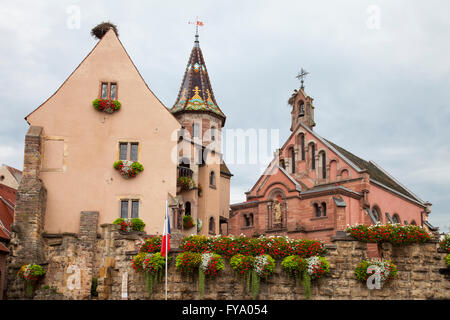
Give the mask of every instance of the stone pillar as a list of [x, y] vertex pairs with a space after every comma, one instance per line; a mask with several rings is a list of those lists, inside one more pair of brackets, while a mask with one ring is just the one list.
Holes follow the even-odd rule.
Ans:
[[44, 227], [44, 217], [46, 205], [46, 197], [47, 191], [42, 181], [39, 176], [40, 172], [42, 156], [42, 145], [43, 127], [30, 126], [25, 139], [24, 162], [23, 174], [22, 179], [16, 194], [16, 200], [13, 230], [16, 235], [16, 248], [13, 248], [14, 263], [43, 263], [45, 259], [44, 250], [44, 244], [41, 237]]
[[31, 126], [28, 131], [25, 138], [23, 176], [16, 194], [16, 200], [14, 218], [11, 239], [9, 246], [10, 255], [8, 259], [8, 273], [7, 298], [19, 298], [23, 297], [23, 281], [19, 280], [16, 275], [20, 267], [24, 264], [34, 263], [42, 265], [46, 265], [45, 256], [44, 243], [41, 235], [44, 228], [44, 216], [45, 212], [47, 191], [40, 177], [40, 171], [42, 159], [42, 155], [43, 127]]

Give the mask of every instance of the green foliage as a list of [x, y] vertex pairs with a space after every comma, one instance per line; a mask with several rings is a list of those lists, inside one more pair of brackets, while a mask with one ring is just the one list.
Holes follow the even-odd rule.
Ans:
[[191, 215], [187, 215], [183, 216], [183, 228], [188, 229], [194, 227], [195, 225], [194, 221]]
[[113, 164], [114, 169], [116, 169], [117, 170], [122, 163], [122, 162], [120, 159], [119, 161], [115, 161]]
[[[121, 226], [121, 230], [125, 231], [129, 230], [129, 228], [134, 231], [144, 231], [145, 225], [146, 225], [141, 218], [132, 218], [129, 222], [128, 219], [122, 218], [118, 218], [113, 221], [113, 224], [116, 224]], [[126, 228], [129, 227], [128, 229]]]
[[292, 255], [287, 257], [282, 260], [281, 265], [283, 269], [287, 274], [289, 279], [290, 276], [294, 276], [297, 281], [300, 279], [301, 275], [306, 268], [307, 268], [307, 264], [306, 260], [297, 255]]
[[113, 223], [114, 224], [120, 225], [121, 223], [125, 222], [125, 219], [123, 218], [118, 218], [114, 220]]
[[450, 234], [446, 234], [443, 238], [439, 243], [440, 248], [448, 253], [450, 253]]
[[131, 166], [131, 169], [135, 170], [136, 174], [137, 173], [144, 171], [144, 168], [142, 164], [136, 161], [135, 160]]
[[254, 269], [253, 271], [252, 269], [251, 276], [251, 282], [252, 296], [254, 300], [256, 300], [259, 294], [260, 282], [260, 278]]
[[204, 291], [205, 275], [204, 271], [200, 268], [199, 269], [199, 298], [202, 299], [204, 295]]
[[136, 273], [137, 272], [142, 272], [143, 270], [143, 263], [145, 258], [147, 254], [146, 252], [140, 252], [135, 256], [133, 257], [132, 266]]
[[151, 236], [147, 238], [146, 238], [144, 242], [139, 249], [139, 253], [140, 252], [152, 253], [161, 252], [161, 250], [162, 236]]
[[367, 269], [371, 266], [376, 266], [380, 268], [380, 272], [381, 280], [382, 284], [389, 282], [397, 276], [397, 269], [396, 265], [389, 260], [382, 260], [375, 259], [371, 260], [364, 260], [355, 268], [354, 272], [356, 279], [364, 283], [365, 283], [369, 277], [373, 274], [373, 272], [369, 273]]
[[198, 268], [201, 262], [202, 258], [201, 254], [192, 252], [183, 252], [178, 255], [176, 259], [176, 264], [175, 266], [177, 270], [182, 272], [183, 273], [191, 274], [195, 271], [194, 270]]
[[311, 278], [307, 271], [305, 270], [302, 275], [302, 282], [305, 293], [306, 299], [310, 300], [311, 290]]
[[146, 287], [148, 292], [151, 293], [152, 291], [153, 284], [162, 279], [162, 272], [165, 267], [165, 257], [158, 253], [147, 253], [144, 258], [143, 263], [143, 271], [145, 272], [146, 280]]
[[450, 267], [450, 254], [447, 254], [446, 258], [445, 258], [447, 266]]
[[121, 108], [121, 104], [118, 100], [104, 99], [96, 99], [92, 101], [92, 104], [96, 110], [100, 111], [104, 111], [108, 113], [112, 113], [119, 110]]
[[94, 297], [98, 297], [97, 287], [98, 285], [98, 279], [96, 278], [92, 278], [91, 289], [91, 296]]
[[194, 181], [191, 177], [183, 176], [178, 178], [178, 184], [181, 186], [182, 190], [190, 190], [196, 188], [196, 185]]
[[144, 231], [145, 224], [142, 219], [138, 218], [132, 218], [131, 221], [131, 226], [133, 230], [138, 231]]

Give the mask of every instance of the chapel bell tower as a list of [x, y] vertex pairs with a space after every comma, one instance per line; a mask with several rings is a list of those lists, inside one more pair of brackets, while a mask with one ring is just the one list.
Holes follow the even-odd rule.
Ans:
[[312, 103], [314, 98], [309, 97], [304, 91], [304, 87], [301, 87], [300, 90], [295, 90], [288, 102], [292, 106], [291, 117], [292, 117], [290, 130], [293, 131], [298, 125], [300, 121], [312, 130], [315, 125], [314, 116], [314, 107]]

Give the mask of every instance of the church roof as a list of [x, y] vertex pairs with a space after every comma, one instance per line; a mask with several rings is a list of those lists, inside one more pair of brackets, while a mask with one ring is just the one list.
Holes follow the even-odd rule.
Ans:
[[223, 124], [226, 118], [226, 117], [217, 104], [211, 85], [205, 63], [202, 52], [200, 48], [198, 38], [197, 38], [192, 49], [185, 72], [181, 85], [178, 96], [174, 105], [170, 110], [174, 114], [187, 111], [192, 112], [205, 112], [210, 113], [222, 119]]
[[343, 155], [350, 161], [362, 170], [367, 170], [369, 174], [371, 179], [376, 181], [408, 197], [422, 202], [420, 199], [402, 186], [371, 161], [367, 161], [358, 157], [350, 152], [326, 139], [325, 139], [328, 143], [332, 145], [335, 149]]

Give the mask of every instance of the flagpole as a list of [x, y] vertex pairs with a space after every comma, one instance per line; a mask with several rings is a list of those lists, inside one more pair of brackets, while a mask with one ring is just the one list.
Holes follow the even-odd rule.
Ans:
[[[165, 246], [166, 250], [165, 251], [165, 290], [165, 300], [167, 300], [167, 280], [168, 262], [168, 252], [167, 247], [168, 237], [166, 234], [165, 242], [166, 240]], [[166, 213], [165, 222], [165, 226], [164, 228], [166, 233], [168, 233], [168, 218], [169, 220], [168, 213], [168, 202], [166, 199]]]

